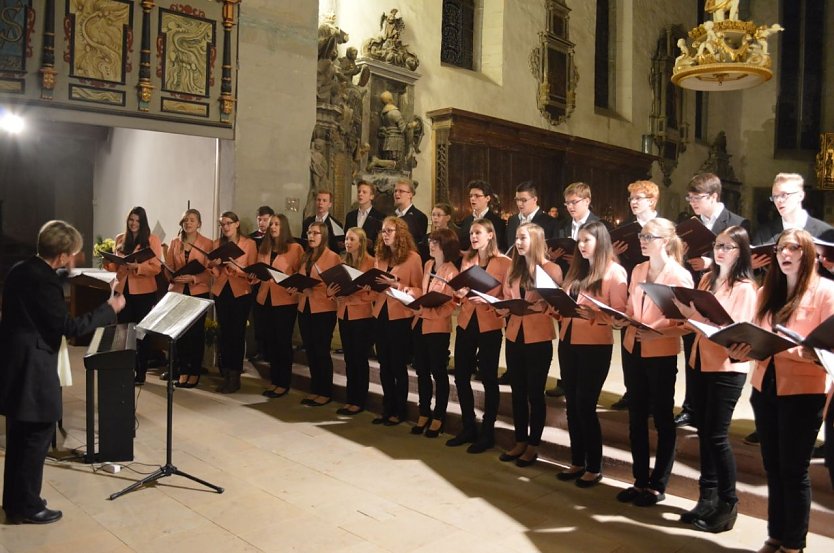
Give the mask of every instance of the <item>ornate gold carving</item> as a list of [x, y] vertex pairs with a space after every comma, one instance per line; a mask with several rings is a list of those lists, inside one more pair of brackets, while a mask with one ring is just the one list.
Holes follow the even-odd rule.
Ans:
[[120, 91], [104, 90], [78, 86], [71, 86], [70, 94], [70, 98], [74, 100], [84, 101], [112, 105], [124, 105], [124, 93]]
[[834, 190], [834, 133], [820, 133], [820, 149], [816, 157], [816, 169], [819, 188], [826, 190]]
[[165, 60], [163, 80], [165, 90], [201, 96], [208, 96], [208, 82], [207, 73], [209, 53], [209, 47], [214, 41], [214, 30], [212, 22], [165, 11], [161, 15], [161, 34], [165, 37], [164, 41]]
[[139, 81], [141, 82], [137, 85], [139, 98], [139, 110], [145, 112], [149, 111], [149, 105], [153, 95], [154, 86], [149, 82]]
[[115, 0], [70, 0], [69, 12], [75, 16], [72, 46], [72, 66], [71, 71], [73, 76], [113, 82], [124, 82], [124, 38], [125, 28], [129, 26], [131, 17], [130, 4]]
[[162, 111], [173, 113], [177, 113], [194, 116], [207, 117], [209, 108], [207, 105], [198, 103], [163, 98], [162, 103]]
[[42, 88], [50, 91], [54, 89], [55, 83], [55, 77], [58, 72], [51, 67], [42, 67], [40, 71], [42, 79]]
[[25, 90], [24, 81], [22, 80], [10, 79], [0, 79], [0, 92], [7, 93], [11, 93], [22, 94]]

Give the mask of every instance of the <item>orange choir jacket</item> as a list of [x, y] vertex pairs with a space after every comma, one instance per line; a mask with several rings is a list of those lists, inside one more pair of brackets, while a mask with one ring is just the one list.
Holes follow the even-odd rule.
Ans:
[[[559, 339], [564, 341], [568, 328], [571, 328], [570, 343], [576, 345], [606, 345], [613, 344], [613, 336], [612, 327], [608, 324], [601, 324], [597, 322], [580, 318], [562, 318], [559, 324], [560, 332]], [[592, 297], [620, 311], [625, 311], [628, 293], [627, 276], [626, 270], [616, 262], [610, 262], [603, 277], [601, 289], [599, 294], [588, 294]], [[591, 303], [584, 295], [580, 295], [577, 301], [580, 305], [590, 305]]]
[[[724, 284], [716, 291], [714, 295], [734, 321], [752, 321], [755, 315], [757, 300], [757, 287], [753, 281], [738, 281], [731, 288]], [[743, 362], [737, 363], [731, 362], [725, 348], [706, 338], [701, 333], [696, 333], [695, 341], [690, 355], [689, 366], [694, 368], [696, 356], [700, 354], [701, 372], [749, 372], [750, 362]], [[700, 281], [698, 288], [702, 290], [709, 290], [710, 276], [708, 272]], [[704, 322], [710, 323], [705, 318]]]
[[[297, 243], [288, 243], [286, 252], [275, 257], [274, 261], [270, 261], [271, 254], [258, 254], [257, 261], [265, 263], [289, 276], [299, 271], [301, 259], [303, 255], [303, 248]], [[276, 306], [297, 305], [298, 297], [288, 293], [285, 288], [277, 284], [271, 278], [269, 281], [261, 282], [258, 291], [256, 298], [257, 303], [261, 305]]]
[[[801, 347], [795, 347], [774, 355], [776, 385], [777, 395], [782, 396], [804, 394], [818, 394], [827, 393], [831, 388], [831, 379], [819, 364], [801, 357]], [[784, 326], [806, 337], [810, 332], [834, 313], [834, 281], [816, 275], [812, 277], [809, 288], [803, 296], [798, 307]], [[764, 375], [771, 358], [755, 363], [751, 379], [754, 388], [760, 391]], [[764, 329], [772, 329], [769, 315], [765, 320], [755, 322]], [[764, 292], [760, 288], [759, 295]]]
[[[160, 241], [153, 233], [149, 237], [149, 246], [154, 253], [154, 257], [140, 264], [135, 272], [128, 269], [126, 265], [111, 263], [104, 263], [104, 269], [117, 273], [115, 291], [123, 294], [127, 282], [129, 294], [143, 294], [157, 292], [156, 276], [161, 272], [161, 265], [162, 251]], [[125, 257], [118, 251], [125, 239], [124, 232], [115, 238], [116, 254]], [[131, 254], [142, 249], [138, 244]]]
[[[537, 313], [523, 316], [510, 315], [507, 322], [506, 331], [506, 338], [513, 342], [517, 341], [519, 330], [523, 328], [523, 339], [525, 344], [549, 341], [553, 340], [556, 336], [553, 318], [547, 313]], [[504, 299], [521, 299], [519, 280], [510, 282], [510, 271], [508, 271], [503, 284]], [[547, 260], [542, 266], [546, 273], [557, 283], [562, 282], [562, 271], [558, 265]], [[524, 299], [531, 302], [540, 301], [542, 297], [534, 290], [528, 288], [525, 292]]]
[[[355, 320], [373, 318], [372, 305], [377, 293], [372, 291], [360, 290], [348, 296], [338, 296], [334, 298], [337, 304], [337, 315], [340, 320]], [[361, 266], [357, 269], [364, 272], [374, 267], [375, 262], [375, 258], [369, 255], [365, 255]]]
[[[441, 306], [433, 308], [422, 308], [419, 317], [422, 321], [422, 334], [443, 333], [451, 333], [452, 327], [451, 320], [456, 304], [454, 297], [454, 290], [441, 280], [432, 277], [431, 272], [433, 268], [436, 275], [447, 281], [455, 277], [459, 272], [454, 263], [446, 262], [435, 268], [435, 261], [431, 259], [424, 264], [423, 274], [422, 293], [426, 294], [434, 291], [452, 296], [453, 300], [447, 302]], [[418, 318], [415, 317], [411, 327], [417, 326]]]
[[[400, 289], [404, 292], [408, 292], [415, 296], [421, 294], [423, 274], [421, 257], [417, 252], [411, 251], [402, 263], [389, 268], [386, 262], [379, 259], [375, 260], [375, 267], [393, 274], [399, 279]], [[396, 320], [414, 317], [414, 312], [399, 301], [385, 293], [379, 293], [374, 301], [373, 310], [374, 317], [379, 317], [383, 306], [387, 304], [388, 320]]]
[[[303, 312], [309, 301], [310, 306], [310, 313], [319, 313], [336, 311], [336, 302], [326, 295], [326, 286], [322, 281], [312, 288], [312, 292], [309, 296], [305, 294], [299, 294], [298, 312]], [[315, 279], [321, 280], [319, 274], [341, 263], [341, 259], [339, 255], [328, 248], [325, 248], [318, 260], [313, 264], [309, 276], [303, 262], [298, 271]]]
[[[251, 293], [251, 286], [248, 274], [243, 271], [234, 265], [222, 264], [211, 268], [211, 272], [214, 280], [211, 291], [214, 296], [219, 296], [228, 282], [235, 298]], [[245, 253], [233, 261], [242, 267], [246, 267], [255, 263], [257, 256], [257, 247], [255, 241], [245, 236], [240, 235], [236, 243]], [[214, 248], [220, 247], [220, 240], [215, 240]]]
[[[494, 309], [490, 308], [488, 304], [472, 302], [465, 296], [461, 302], [461, 309], [458, 315], [457, 325], [466, 330], [474, 313], [477, 318], [479, 332], [487, 332], [504, 328], [504, 318], [498, 315]], [[511, 266], [511, 259], [500, 254], [489, 259], [485, 271], [498, 280], [500, 284], [486, 293], [495, 297], [501, 298], [504, 294], [503, 285]], [[477, 255], [470, 260], [464, 259], [461, 266], [461, 272], [480, 262]]]
[[[682, 328], [676, 323], [665, 318], [660, 310], [639, 285], [647, 280], [650, 262], [646, 261], [638, 265], [633, 269], [628, 298], [626, 314], [639, 322], [662, 332], [667, 332], [672, 335], [644, 337], [641, 341], [641, 357], [661, 357], [677, 355], [681, 349], [680, 333]], [[691, 273], [670, 258], [654, 283], [693, 288], [693, 282]], [[626, 330], [624, 338], [624, 347], [629, 353], [633, 352], [636, 339], [636, 327], [629, 325]]]
[[[186, 265], [184, 246], [181, 238], [174, 238], [166, 254], [166, 264], [175, 271], [180, 269]], [[210, 239], [198, 233], [195, 240], [196, 248], [190, 248], [188, 262], [195, 260], [206, 266], [208, 262], [205, 255], [200, 251], [197, 248], [208, 252], [213, 248], [213, 244]], [[190, 294], [195, 295], [205, 294], [210, 291], [211, 279], [211, 273], [207, 270], [198, 275], [194, 275], [197, 283], [189, 284], [189, 290]], [[168, 290], [173, 292], [182, 293], [186, 285], [171, 281]]]

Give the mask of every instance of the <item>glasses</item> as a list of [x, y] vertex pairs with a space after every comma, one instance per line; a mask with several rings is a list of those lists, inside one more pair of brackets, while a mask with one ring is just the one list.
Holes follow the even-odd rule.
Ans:
[[470, 199], [477, 198], [485, 197], [485, 194], [474, 193], [470, 193], [469, 196]]
[[411, 194], [412, 192], [408, 189], [395, 189], [394, 192], [395, 194], [399, 193], [400, 194]]
[[726, 252], [730, 252], [738, 248], [738, 246], [732, 244], [726, 243], [713, 243], [713, 250], [716, 251]]
[[636, 202], [649, 199], [647, 196], [632, 196], [627, 198], [629, 203]]
[[220, 221], [219, 224], [221, 227], [225, 227], [230, 226], [234, 224], [234, 221]]
[[322, 234], [321, 231], [312, 230], [308, 230], [306, 234], [309, 236], [310, 235], [320, 235]]
[[533, 199], [531, 198], [515, 197], [514, 200], [517, 204], [525, 204], [529, 201]]
[[783, 193], [777, 195], [773, 195], [769, 196], [770, 201], [774, 203], [778, 201], [785, 202], [790, 196], [799, 192], [798, 190], [793, 192]]
[[707, 198], [711, 194], [698, 194], [694, 195], [687, 195], [685, 196], [685, 200], [689, 203], [698, 202], [696, 201], [701, 201]]
[[393, 228], [384, 228], [380, 230], [382, 234], [390, 234], [395, 232], [397, 230]]
[[637, 235], [639, 241], [643, 242], [647, 242], [663, 238], [660, 236], [656, 236], [651, 234], [645, 233], [641, 233]]
[[588, 200], [586, 197], [582, 199], [573, 200], [569, 201], [565, 201], [564, 204], [567, 207], [572, 207], [584, 201]]
[[795, 253], [802, 250], [802, 246], [798, 244], [794, 243], [787, 243], [780, 245], [774, 246], [774, 252], [777, 254], [784, 254], [784, 251], [787, 250], [791, 253]]

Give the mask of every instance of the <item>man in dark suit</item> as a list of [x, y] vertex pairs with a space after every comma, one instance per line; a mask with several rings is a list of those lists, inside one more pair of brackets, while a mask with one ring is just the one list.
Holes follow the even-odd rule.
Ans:
[[362, 228], [365, 232], [368, 240], [367, 247], [369, 252], [373, 253], [377, 237], [379, 232], [385, 215], [373, 207], [373, 202], [375, 195], [375, 187], [370, 183], [361, 179], [356, 185], [356, 189], [358, 208], [346, 214], [346, 226], [345, 231], [351, 228], [356, 227]]
[[[571, 219], [558, 229], [557, 237], [577, 239], [579, 228], [583, 225], [589, 222], [598, 221], [599, 217], [594, 214], [590, 211], [590, 206], [592, 198], [590, 186], [582, 182], [575, 182], [567, 186], [563, 192], [566, 210]], [[571, 254], [574, 252], [567, 252], [566, 253]]]
[[249, 234], [249, 237], [253, 239], [259, 247], [268, 229], [271, 217], [276, 213], [274, 211], [270, 206], [264, 205], [259, 207], [257, 211], [256, 222], [257, 226], [256, 230]]
[[[771, 224], [762, 226], [758, 231], [753, 243], [758, 245], [774, 242], [780, 233], [787, 228], [801, 228], [807, 231], [814, 237], [818, 238], [829, 237], [834, 233], [832, 227], [823, 221], [810, 216], [802, 205], [805, 196], [804, 187], [804, 180], [801, 175], [793, 173], [778, 173], [774, 180], [770, 199], [775, 205], [779, 215]], [[757, 264], [754, 259], [754, 268]]]
[[426, 240], [428, 224], [428, 217], [413, 205], [413, 198], [416, 192], [412, 181], [408, 179], [400, 179], [396, 184], [394, 189], [393, 196], [396, 216], [402, 218], [406, 223], [413, 238], [424, 261], [428, 260], [428, 246]]
[[[266, 318], [269, 308], [261, 305], [256, 302], [252, 302], [252, 309], [251, 318], [253, 331], [250, 339], [249, 333], [247, 330], [247, 347], [249, 351], [248, 359], [253, 362], [266, 360], [266, 340], [265, 331], [268, 325]], [[271, 218], [276, 213], [269, 205], [262, 205], [257, 210], [256, 219], [257, 229], [248, 235], [256, 242], [258, 250], [262, 241], [268, 230]], [[253, 298], [257, 295], [260, 283], [253, 283], [252, 288]]]
[[536, 186], [532, 181], [526, 181], [521, 183], [517, 186], [514, 200], [519, 211], [518, 214], [510, 217], [507, 222], [506, 235], [506, 244], [508, 249], [514, 245], [518, 226], [523, 222], [531, 222], [537, 224], [543, 228], [546, 239], [556, 237], [557, 231], [555, 220], [543, 211], [538, 204], [538, 198]]
[[14, 523], [46, 524], [60, 520], [62, 512], [48, 509], [41, 495], [43, 466], [55, 429], [55, 424], [62, 416], [62, 401], [58, 371], [58, 354], [62, 338], [79, 336], [116, 321], [116, 313], [126, 305], [123, 295], [115, 296], [92, 312], [73, 319], [67, 311], [62, 284], [55, 271], [70, 264], [74, 255], [81, 251], [82, 239], [77, 230], [63, 221], [50, 221], [41, 228], [38, 238], [37, 255], [15, 265], [7, 275], [3, 293], [3, 309], [0, 331], [0, 412], [6, 418], [6, 453], [3, 492], [3, 507], [8, 521]]
[[302, 224], [301, 239], [302, 244], [306, 248], [306, 241], [307, 231], [310, 225], [314, 222], [323, 222], [327, 224], [329, 232], [328, 243], [328, 247], [334, 252], [339, 253], [344, 250], [344, 229], [342, 225], [329, 214], [333, 204], [333, 193], [328, 190], [322, 190], [317, 193], [315, 201], [315, 215], [309, 217], [304, 220]]
[[496, 198], [489, 183], [482, 180], [472, 180], [468, 186], [468, 195], [472, 213], [461, 221], [459, 231], [460, 247], [462, 251], [470, 249], [471, 245], [469, 235], [470, 227], [475, 220], [483, 218], [492, 222], [495, 230], [495, 235], [500, 251], [505, 252], [508, 247], [506, 240], [506, 223], [501, 219], [500, 215], [491, 209], [491, 203]]

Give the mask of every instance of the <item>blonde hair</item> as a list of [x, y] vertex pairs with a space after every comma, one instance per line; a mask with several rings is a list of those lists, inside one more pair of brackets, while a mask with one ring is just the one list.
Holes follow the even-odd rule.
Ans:
[[510, 272], [510, 282], [518, 280], [521, 287], [530, 287], [534, 285], [535, 281], [535, 267], [538, 265], [543, 265], [546, 261], [545, 251], [546, 247], [546, 242], [543, 228], [537, 224], [531, 223], [522, 223], [517, 230], [517, 234], [523, 230], [528, 232], [530, 239], [530, 246], [526, 255], [520, 255], [517, 248], [514, 248], [512, 254], [512, 262]]
[[646, 223], [642, 231], [667, 240], [666, 249], [667, 254], [675, 260], [679, 264], [683, 264], [683, 243], [676, 233], [675, 225], [667, 219], [661, 218], [655, 218]]
[[79, 231], [67, 222], [60, 220], [51, 220], [44, 224], [39, 231], [37, 242], [37, 253], [41, 258], [51, 260], [56, 258], [63, 254], [74, 255], [80, 251], [83, 245], [83, 239]]
[[591, 199], [591, 187], [587, 184], [583, 182], [575, 182], [568, 185], [564, 190], [563, 194], [566, 199], [570, 195], [574, 195], [582, 199]]
[[363, 229], [359, 227], [351, 227], [346, 231], [354, 233], [358, 237], [359, 245], [358, 252], [355, 256], [349, 252], [345, 251], [343, 259], [345, 264], [356, 269], [360, 269], [364, 261], [368, 254], [367, 249], [367, 235]]

